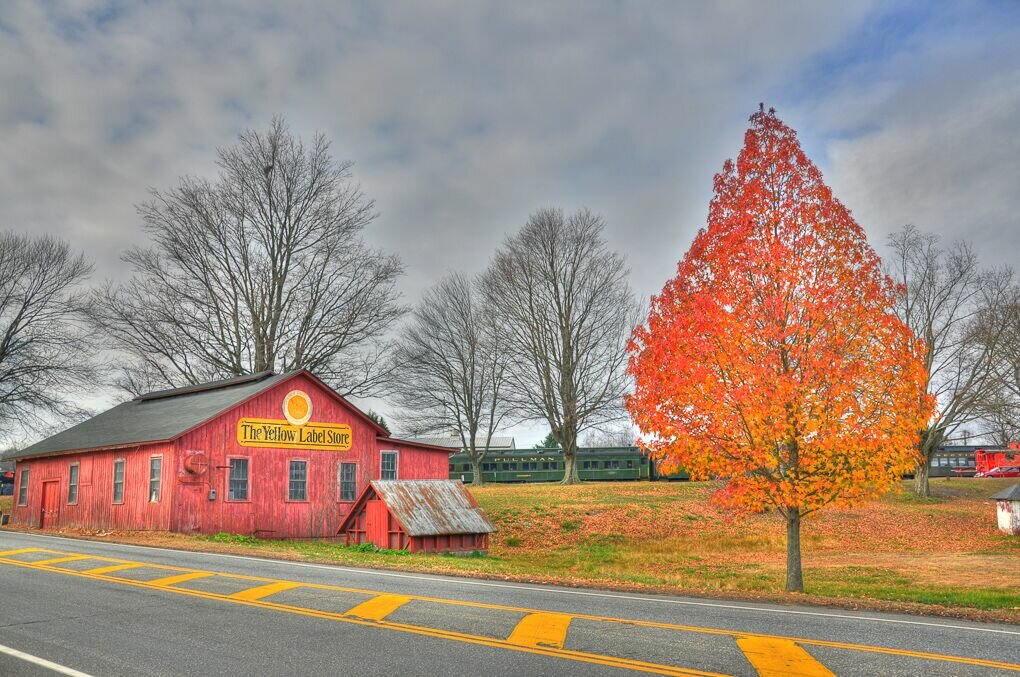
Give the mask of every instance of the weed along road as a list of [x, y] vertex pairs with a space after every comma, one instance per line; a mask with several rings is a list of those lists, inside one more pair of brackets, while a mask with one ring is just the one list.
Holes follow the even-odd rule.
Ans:
[[626, 672], [671, 675], [1020, 675], [1020, 627], [888, 614], [621, 593], [461, 579], [119, 545], [0, 531], [0, 675], [405, 675], [612, 675]]

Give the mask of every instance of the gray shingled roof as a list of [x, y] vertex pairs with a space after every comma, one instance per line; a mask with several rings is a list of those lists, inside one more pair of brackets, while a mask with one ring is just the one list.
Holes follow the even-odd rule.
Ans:
[[992, 500], [1015, 501], [1020, 501], [1020, 482], [990, 497]]
[[446, 480], [375, 480], [370, 483], [409, 536], [427, 536], [453, 534], [476, 534], [495, 533], [497, 529], [477, 504], [460, 481]]
[[151, 393], [121, 404], [81, 423], [6, 457], [16, 459], [50, 455], [70, 451], [170, 440], [257, 394], [292, 376], [294, 372], [274, 376], [271, 371], [249, 377], [230, 379], [199, 386]]

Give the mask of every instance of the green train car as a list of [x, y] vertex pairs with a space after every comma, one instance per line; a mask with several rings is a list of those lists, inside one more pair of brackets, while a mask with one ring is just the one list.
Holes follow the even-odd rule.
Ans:
[[[579, 448], [577, 454], [578, 473], [582, 481], [619, 481], [688, 479], [688, 474], [681, 472], [666, 476], [660, 476], [648, 458], [636, 447], [607, 447], [603, 448]], [[518, 450], [507, 452], [490, 452], [482, 464], [483, 481], [488, 482], [504, 483], [553, 482], [563, 480], [564, 462], [561, 449], [544, 449]], [[449, 462], [449, 477], [469, 483], [474, 477], [471, 463], [467, 454], [458, 452], [451, 454]]]

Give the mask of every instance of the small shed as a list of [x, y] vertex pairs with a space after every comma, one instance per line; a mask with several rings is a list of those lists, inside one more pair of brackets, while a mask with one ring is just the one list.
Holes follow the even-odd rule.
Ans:
[[371, 543], [380, 548], [430, 553], [466, 553], [488, 551], [489, 535], [498, 531], [460, 480], [373, 480], [360, 495], [338, 530], [337, 535], [342, 536], [347, 545]]
[[1020, 535], [1020, 484], [1016, 484], [990, 497], [996, 501], [998, 526], [1001, 531], [1010, 535]]

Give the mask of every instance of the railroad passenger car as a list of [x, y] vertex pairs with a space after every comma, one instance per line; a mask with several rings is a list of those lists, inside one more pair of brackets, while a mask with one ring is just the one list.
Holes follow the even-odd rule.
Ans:
[[[636, 447], [617, 447], [579, 448], [577, 454], [578, 474], [582, 481], [686, 480], [690, 477], [683, 471], [668, 475], [660, 475], [652, 462]], [[558, 448], [489, 453], [482, 465], [483, 478], [485, 482], [507, 483], [550, 482], [562, 480], [564, 472], [563, 452]], [[450, 455], [449, 464], [449, 479], [459, 479], [467, 483], [473, 481], [474, 475], [468, 454], [458, 452]]]

